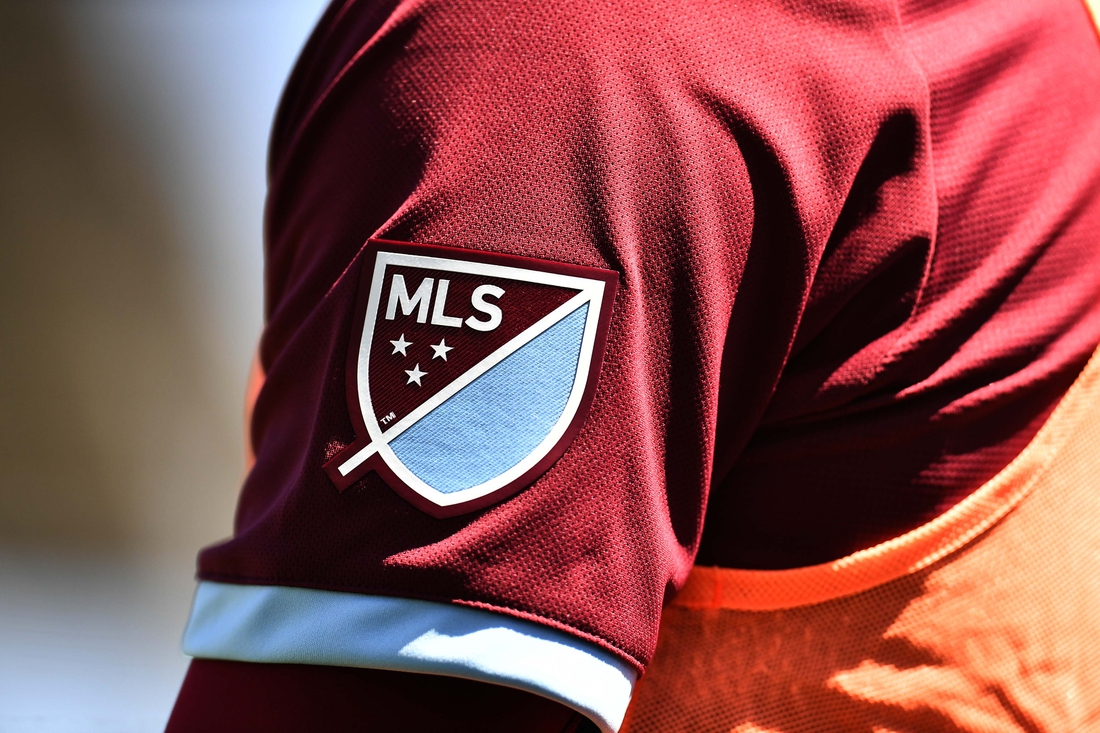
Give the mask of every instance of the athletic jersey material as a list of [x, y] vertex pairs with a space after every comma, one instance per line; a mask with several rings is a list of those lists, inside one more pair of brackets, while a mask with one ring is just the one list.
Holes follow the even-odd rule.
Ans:
[[[813, 293], [773, 398], [750, 443], [713, 494], [699, 563], [732, 567], [780, 568], [819, 564], [890, 539], [936, 517], [994, 475], [1023, 448], [1081, 368], [1098, 339], [1098, 215], [1100, 55], [1095, 33], [1082, 2], [969, 1], [965, 2], [902, 2], [898, 7], [906, 45], [927, 81], [932, 183], [936, 192], [936, 240], [929, 272], [919, 289], [908, 290], [889, 280], [862, 290], [829, 321], [815, 315]], [[886, 292], [920, 294], [906, 322], [864, 348], [855, 335], [886, 306], [869, 304], [877, 287], [898, 288]], [[813, 289], [826, 291], [836, 278], [847, 278], [897, 225], [889, 223], [885, 231], [868, 233], [867, 248], [850, 250], [851, 261], [826, 257], [817, 274]], [[871, 205], [886, 223], [901, 214], [889, 208], [890, 182], [862, 198], [857, 179], [847, 206]], [[832, 237], [845, 229], [843, 216]]]
[[301, 733], [306, 730], [345, 733], [353, 731], [489, 733], [587, 733], [593, 729], [578, 713], [544, 698], [513, 689], [450, 677], [342, 667], [289, 664], [252, 664], [220, 660], [195, 659], [192, 663], [165, 733]]
[[[242, 490], [234, 538], [200, 555], [199, 578], [218, 583], [304, 588], [462, 605], [552, 627], [642, 670], [654, 652], [662, 605], [685, 580], [694, 562], [745, 568], [785, 568], [825, 562], [901, 534], [943, 513], [1000, 470], [1029, 441], [1100, 340], [1100, 47], [1078, 0], [807, 4], [412, 2], [346, 1], [328, 9], [288, 84], [273, 132], [267, 223], [267, 323], [259, 352], [267, 375], [250, 428], [257, 461]], [[345, 390], [360, 281], [368, 270], [368, 237], [511, 255], [616, 272], [619, 286], [591, 409], [566, 452], [527, 488], [487, 509], [439, 520], [414, 507], [372, 472], [341, 493], [322, 467], [356, 439]]]
[[697, 567], [664, 615], [657, 653], [636, 691], [624, 733], [719, 731], [794, 733], [829, 731], [1092, 731], [1100, 721], [1100, 526], [1100, 356], [1099, 350], [1036, 437], [1008, 467], [946, 513], [910, 533], [832, 563], [778, 571]]

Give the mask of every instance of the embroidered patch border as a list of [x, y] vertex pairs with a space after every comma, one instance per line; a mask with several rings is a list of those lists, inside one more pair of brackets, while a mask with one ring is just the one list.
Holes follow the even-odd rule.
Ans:
[[400, 496], [431, 516], [445, 518], [481, 509], [515, 494], [548, 470], [572, 444], [590, 410], [604, 354], [618, 277], [614, 271], [516, 256], [449, 247], [372, 239], [367, 244], [348, 355], [345, 393], [357, 439], [323, 466], [341, 492], [373, 470]]

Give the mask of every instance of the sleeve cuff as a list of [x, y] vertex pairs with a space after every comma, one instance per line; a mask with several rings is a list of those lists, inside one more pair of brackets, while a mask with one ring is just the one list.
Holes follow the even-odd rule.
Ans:
[[634, 668], [599, 646], [550, 627], [485, 610], [437, 602], [280, 586], [243, 585], [200, 581], [183, 641], [184, 653], [197, 657], [254, 662], [290, 663], [358, 667], [447, 675], [514, 687], [558, 701], [591, 718], [605, 733], [619, 731], [638, 674]]

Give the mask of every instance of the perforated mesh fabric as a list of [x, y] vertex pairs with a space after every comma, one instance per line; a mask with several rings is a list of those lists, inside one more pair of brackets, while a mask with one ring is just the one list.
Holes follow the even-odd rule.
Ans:
[[656, 656], [637, 689], [624, 730], [633, 733], [688, 731], [782, 732], [989, 731], [1100, 731], [1100, 356], [1095, 356], [1029, 447], [998, 476], [942, 518], [890, 542], [830, 564], [788, 571], [741, 571], [698, 568], [663, 617]]
[[[1100, 58], [1100, 48], [1078, 0], [846, 0], [819, 3], [461, 0], [341, 0], [324, 18], [289, 85], [275, 129], [266, 224], [266, 323], [260, 358], [267, 374], [251, 423], [257, 460], [242, 489], [233, 538], [201, 553], [199, 577], [223, 583], [297, 586], [465, 604], [551, 625], [614, 652], [641, 671], [654, 652], [663, 602], [684, 581], [695, 563], [759, 569], [802, 567], [844, 556], [920, 526], [972, 493], [1023, 448], [1100, 340]], [[373, 471], [341, 493], [322, 466], [356, 437], [347, 400], [347, 362], [368, 236], [616, 270], [620, 280], [591, 412], [561, 458], [512, 499], [441, 521], [414, 507]]]

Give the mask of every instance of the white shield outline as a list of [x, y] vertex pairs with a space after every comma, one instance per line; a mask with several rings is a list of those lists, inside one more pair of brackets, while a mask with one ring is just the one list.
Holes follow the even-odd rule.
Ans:
[[[498, 255], [497, 259], [528, 262], [550, 268], [599, 273], [595, 277], [529, 268], [516, 264], [502, 264], [430, 254], [389, 251], [380, 245], [393, 244], [400, 248], [445, 250], [435, 246], [377, 242], [380, 247], [376, 252], [354, 367], [356, 400], [349, 395], [349, 409], [358, 408], [366, 435], [325, 465], [338, 486], [376, 455], [374, 468], [379, 460], [395, 477], [422, 500], [413, 502], [435, 516], [452, 516], [459, 507], [485, 505], [480, 500], [489, 497], [523, 478], [562, 444], [573, 425], [584, 402], [591, 400], [593, 369], [599, 370], [593, 352], [602, 362], [602, 343], [596, 344], [610, 316], [608, 295], [613, 296], [617, 277], [613, 272]], [[476, 275], [574, 289], [578, 293], [501, 346], [398, 421], [383, 428], [375, 414], [370, 391], [370, 353], [386, 271], [389, 266], [407, 266], [427, 270]], [[547, 435], [527, 456], [506, 471], [476, 486], [449, 493], [438, 491], [409, 470], [388, 443], [504, 359], [587, 303], [588, 307], [574, 381], [564, 408]], [[479, 254], [463, 250], [449, 250], [472, 258]]]

